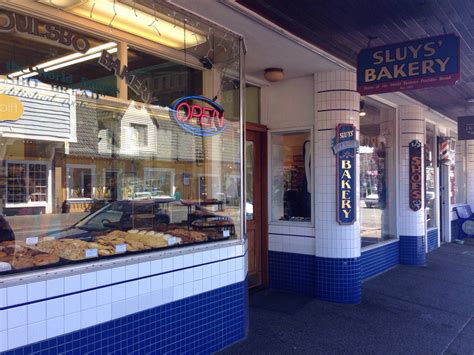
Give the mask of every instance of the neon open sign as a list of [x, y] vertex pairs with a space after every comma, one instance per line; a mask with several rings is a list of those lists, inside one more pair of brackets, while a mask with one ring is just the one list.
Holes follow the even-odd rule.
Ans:
[[224, 130], [226, 125], [224, 115], [224, 109], [211, 99], [201, 96], [187, 96], [177, 99], [172, 105], [170, 109], [170, 117], [182, 128], [189, 133], [199, 136], [213, 136], [222, 133]]

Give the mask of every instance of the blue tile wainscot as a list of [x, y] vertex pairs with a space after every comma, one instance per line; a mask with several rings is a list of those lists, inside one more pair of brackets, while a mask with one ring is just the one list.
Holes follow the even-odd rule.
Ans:
[[311, 255], [307, 255], [294, 253], [287, 253], [283, 252], [269, 251], [269, 258], [268, 262], [269, 274], [269, 286], [274, 289], [294, 292], [295, 293], [313, 296], [315, 295], [315, 257]]
[[428, 231], [427, 236], [428, 252], [430, 252], [438, 248], [438, 229], [432, 229]]
[[360, 261], [361, 259], [361, 264], [362, 280], [365, 280], [369, 278], [385, 271], [399, 264], [399, 241], [390, 243], [368, 250], [362, 251]]
[[425, 241], [425, 236], [400, 236], [400, 263], [406, 265], [422, 266], [426, 264]]

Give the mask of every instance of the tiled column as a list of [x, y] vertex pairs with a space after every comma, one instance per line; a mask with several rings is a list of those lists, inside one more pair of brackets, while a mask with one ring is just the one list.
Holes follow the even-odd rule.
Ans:
[[[344, 71], [315, 74], [315, 149], [314, 160], [315, 168], [315, 227], [316, 245], [315, 249], [316, 261], [316, 282], [315, 289], [316, 297], [323, 300], [340, 303], [359, 303], [361, 299], [360, 234], [360, 226], [358, 218], [353, 225], [339, 225], [336, 219], [336, 157], [333, 153], [331, 147], [332, 140], [335, 136], [335, 127], [341, 123], [351, 123], [355, 125], [357, 132], [356, 136], [358, 140], [360, 97], [356, 90], [356, 74]], [[359, 173], [356, 174], [354, 187], [356, 199], [356, 216], [359, 216]], [[357, 155], [356, 161], [357, 171], [359, 172], [359, 156]]]
[[468, 140], [466, 143], [466, 160], [467, 164], [466, 169], [466, 179], [467, 199], [467, 203], [474, 209], [474, 141]]
[[[400, 128], [400, 138], [399, 142], [400, 150], [399, 158], [400, 162], [399, 179], [399, 202], [400, 200], [398, 215], [399, 224], [398, 224], [400, 239], [400, 263], [408, 265], [424, 265], [426, 261], [426, 254], [425, 247], [426, 243], [425, 222], [425, 204], [424, 187], [422, 190], [422, 208], [417, 211], [413, 211], [409, 206], [409, 144], [412, 140], [416, 139], [425, 145], [425, 127], [424, 108], [417, 105], [399, 106]], [[422, 186], [425, 187], [424, 174], [422, 174]], [[422, 159], [422, 171], [424, 171], [424, 159]]]

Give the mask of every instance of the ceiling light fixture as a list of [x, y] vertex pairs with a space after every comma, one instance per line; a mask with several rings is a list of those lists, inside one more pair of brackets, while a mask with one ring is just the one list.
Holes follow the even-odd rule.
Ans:
[[[82, 61], [85, 61], [100, 57], [102, 50], [106, 50], [110, 53], [114, 53], [118, 50], [116, 49], [117, 44], [113, 42], [110, 42], [94, 47], [90, 49], [85, 53], [75, 53], [51, 60], [37, 65], [32, 68], [38, 70], [44, 70], [45, 72], [53, 70], [78, 63]], [[38, 71], [33, 71], [29, 69], [24, 69], [24, 70], [15, 72], [8, 75], [8, 77], [14, 78], [19, 77], [26, 78], [38, 75]], [[97, 55], [94, 57], [92, 57], [93, 54]]]
[[264, 70], [264, 77], [267, 81], [272, 82], [276, 82], [281, 81], [284, 77], [284, 72], [282, 68], [268, 68]]
[[[117, 29], [176, 49], [183, 49], [186, 43], [186, 47], [193, 47], [206, 42], [206, 37], [191, 30], [187, 29], [184, 36], [184, 28], [166, 20], [153, 15], [130, 6], [122, 2], [111, 0], [101, 0], [99, 1], [88, 1], [82, 4], [65, 9], [65, 11], [73, 14]], [[37, 0], [46, 5], [57, 7], [48, 0]]]
[[366, 116], [366, 112], [364, 110], [365, 105], [365, 101], [361, 100], [360, 103], [359, 116], [362, 117]]

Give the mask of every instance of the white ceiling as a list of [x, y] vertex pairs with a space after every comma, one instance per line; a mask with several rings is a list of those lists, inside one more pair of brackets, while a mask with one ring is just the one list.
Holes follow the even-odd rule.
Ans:
[[244, 37], [247, 50], [246, 61], [246, 75], [263, 81], [263, 72], [265, 68], [276, 67], [285, 69], [285, 79], [299, 77], [322, 71], [328, 71], [340, 69], [338, 65], [299, 44], [294, 42], [275, 31], [263, 25], [222, 3], [215, 0], [171, 0], [170, 2], [183, 7]]

